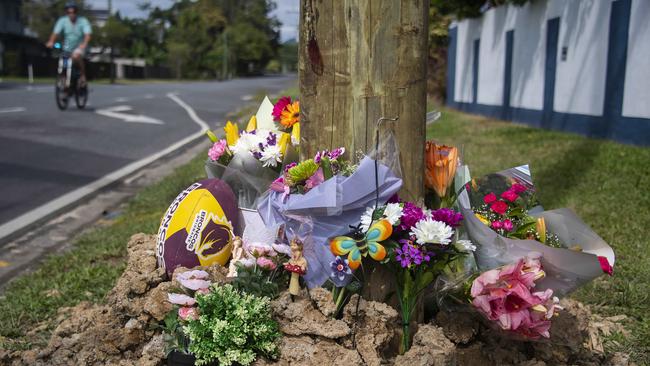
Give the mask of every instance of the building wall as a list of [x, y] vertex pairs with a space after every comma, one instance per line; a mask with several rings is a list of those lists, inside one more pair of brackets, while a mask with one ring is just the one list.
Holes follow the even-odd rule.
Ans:
[[485, 12], [482, 17], [455, 22], [450, 29], [449, 75], [448, 86], [448, 104], [463, 110], [548, 128], [561, 129], [638, 144], [650, 145], [650, 21], [650, 0], [536, 0], [521, 6], [501, 6]]
[[628, 47], [623, 108], [623, 116], [627, 117], [650, 118], [650, 21], [648, 17], [650, 14], [650, 1], [646, 0], [636, 0], [632, 4], [629, 34], [629, 41], [630, 47]]

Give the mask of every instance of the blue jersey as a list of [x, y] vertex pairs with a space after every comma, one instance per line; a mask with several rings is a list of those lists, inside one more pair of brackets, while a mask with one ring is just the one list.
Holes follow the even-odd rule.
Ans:
[[53, 33], [58, 34], [62, 34], [64, 38], [63, 51], [72, 52], [82, 43], [85, 35], [92, 33], [90, 22], [84, 17], [78, 16], [73, 24], [67, 16], [62, 16], [57, 21], [54, 27]]

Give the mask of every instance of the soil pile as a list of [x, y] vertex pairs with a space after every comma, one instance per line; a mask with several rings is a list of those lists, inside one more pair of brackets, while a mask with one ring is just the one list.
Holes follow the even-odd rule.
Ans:
[[[563, 301], [565, 309], [554, 322], [551, 342], [525, 342], [501, 337], [470, 313], [439, 313], [434, 322], [420, 325], [414, 336], [412, 349], [404, 355], [396, 355], [400, 327], [398, 311], [385, 304], [352, 297], [340, 320], [332, 318], [334, 307], [330, 292], [317, 287], [292, 300], [287, 291], [272, 302], [273, 315], [284, 335], [279, 342], [281, 355], [277, 361], [259, 359], [255, 365], [372, 365], [391, 364], [408, 366], [429, 365], [521, 365], [531, 366], [554, 365], [628, 365], [625, 355], [605, 355], [600, 335], [620, 330], [620, 317], [604, 318], [591, 314], [589, 308], [573, 300]], [[128, 243], [129, 260], [126, 269], [103, 304], [81, 303], [74, 307], [61, 309], [48, 345], [41, 349], [11, 352], [0, 350], [0, 364], [18, 365], [162, 365], [165, 361], [164, 343], [159, 323], [173, 307], [167, 300], [167, 293], [178, 285], [173, 278], [187, 268], [176, 269], [171, 281], [165, 280], [164, 271], [157, 268], [155, 254], [156, 239], [154, 235], [135, 234]], [[213, 282], [224, 283], [226, 268], [216, 266], [202, 269], [208, 271]]]

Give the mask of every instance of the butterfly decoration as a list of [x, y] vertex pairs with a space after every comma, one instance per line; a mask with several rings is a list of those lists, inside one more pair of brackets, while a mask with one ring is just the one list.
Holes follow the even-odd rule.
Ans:
[[359, 240], [346, 236], [339, 236], [330, 240], [330, 248], [333, 254], [340, 256], [347, 255], [350, 268], [354, 270], [360, 266], [362, 258], [368, 255], [373, 259], [377, 261], [383, 260], [386, 256], [387, 252], [383, 245], [379, 243], [389, 238], [392, 233], [392, 226], [388, 220], [379, 220], [372, 224], [365, 234], [363, 239]]

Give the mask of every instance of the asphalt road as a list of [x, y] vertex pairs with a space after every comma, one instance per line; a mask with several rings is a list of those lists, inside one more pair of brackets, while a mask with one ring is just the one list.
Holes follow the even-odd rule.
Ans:
[[202, 130], [200, 119], [213, 128], [223, 125], [225, 114], [239, 108], [261, 92], [273, 94], [294, 84], [295, 76], [238, 79], [225, 82], [161, 83], [136, 85], [91, 85], [89, 104], [85, 110], [77, 110], [73, 102], [67, 111], [59, 111], [55, 105], [53, 85], [0, 84], [0, 229], [4, 225], [5, 232], [17, 218], [24, 217], [51, 205], [55, 200], [96, 182], [164, 150]]

